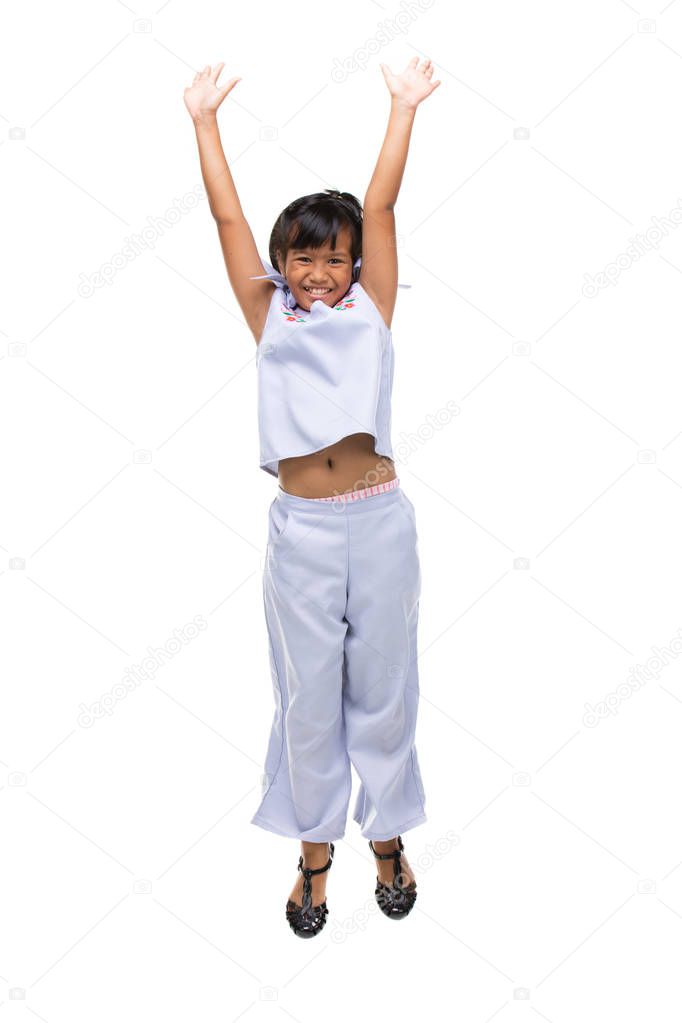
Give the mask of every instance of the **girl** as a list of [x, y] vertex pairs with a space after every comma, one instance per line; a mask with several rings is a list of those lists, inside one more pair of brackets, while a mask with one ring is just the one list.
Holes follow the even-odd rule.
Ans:
[[393, 350], [390, 326], [398, 289], [394, 209], [402, 179], [416, 108], [435, 88], [432, 62], [414, 57], [399, 76], [380, 65], [392, 99], [388, 129], [362, 208], [353, 195], [332, 190], [302, 197], [283, 209], [271, 233], [268, 262], [260, 257], [223, 152], [216, 117], [218, 107], [241, 78], [217, 85], [224, 63], [199, 71], [183, 97], [194, 123], [204, 184], [217, 226], [230, 284], [256, 342], [260, 466], [280, 481], [271, 507], [263, 595], [276, 708], [267, 751], [261, 801], [251, 823], [301, 841], [300, 872], [286, 904], [286, 917], [295, 935], [313, 937], [327, 921], [326, 878], [337, 841], [344, 836], [353, 765], [362, 781], [353, 815], [377, 860], [375, 897], [384, 914], [395, 920], [408, 915], [416, 898], [416, 883], [404, 853], [401, 833], [425, 822], [424, 793], [414, 741], [418, 698], [417, 623], [421, 580], [414, 509], [395, 473], [390, 433]]

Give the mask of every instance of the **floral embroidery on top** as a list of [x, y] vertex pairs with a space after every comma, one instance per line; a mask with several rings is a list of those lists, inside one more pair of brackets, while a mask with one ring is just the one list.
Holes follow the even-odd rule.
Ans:
[[306, 318], [296, 314], [294, 310], [290, 309], [282, 304], [280, 310], [285, 316], [286, 320], [290, 322], [305, 322]]
[[[302, 310], [292, 309], [281, 303], [280, 310], [288, 322], [304, 322], [308, 319], [309, 310]], [[354, 308], [357, 294], [353, 284], [350, 290], [342, 300], [332, 307], [335, 310], [344, 310]], [[305, 317], [300, 314], [301, 312], [306, 312]]]
[[356, 294], [352, 285], [346, 297], [333, 307], [336, 310], [343, 310], [353, 308], [355, 303]]

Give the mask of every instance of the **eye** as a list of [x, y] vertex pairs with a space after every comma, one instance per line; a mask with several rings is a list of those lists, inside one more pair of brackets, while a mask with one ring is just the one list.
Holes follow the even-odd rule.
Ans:
[[[304, 255], [296, 257], [296, 262], [301, 262], [310, 261], [310, 257]], [[330, 257], [329, 261], [343, 264], [344, 260], [340, 257]]]

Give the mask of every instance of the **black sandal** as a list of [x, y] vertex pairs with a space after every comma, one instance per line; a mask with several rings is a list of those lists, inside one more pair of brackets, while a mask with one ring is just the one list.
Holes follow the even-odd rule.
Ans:
[[412, 881], [406, 886], [401, 885], [402, 875], [400, 868], [400, 856], [404, 848], [401, 836], [397, 836], [398, 848], [390, 853], [379, 853], [375, 851], [372, 840], [369, 840], [369, 845], [375, 857], [385, 860], [393, 858], [393, 867], [394, 875], [392, 885], [382, 884], [377, 874], [377, 885], [375, 891], [375, 898], [382, 912], [391, 919], [402, 919], [411, 911], [417, 898], [416, 881]]
[[299, 857], [298, 868], [302, 873], [304, 878], [303, 887], [303, 904], [299, 905], [290, 899], [286, 902], [286, 917], [294, 933], [303, 938], [309, 938], [314, 936], [322, 930], [325, 924], [328, 911], [325, 899], [319, 906], [312, 906], [312, 887], [310, 879], [313, 875], [319, 874], [329, 869], [331, 865], [334, 853], [334, 843], [329, 843], [330, 851], [329, 859], [325, 865], [319, 868], [309, 868], [303, 866], [303, 855]]

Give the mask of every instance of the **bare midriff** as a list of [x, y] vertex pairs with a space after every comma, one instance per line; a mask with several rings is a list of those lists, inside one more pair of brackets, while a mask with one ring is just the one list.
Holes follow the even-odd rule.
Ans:
[[374, 438], [369, 433], [357, 433], [348, 436], [334, 444], [308, 455], [286, 458], [279, 461], [279, 483], [283, 490], [296, 496], [308, 498], [326, 497], [361, 489], [395, 479], [396, 473], [393, 461], [386, 456], [376, 455], [374, 448]]

